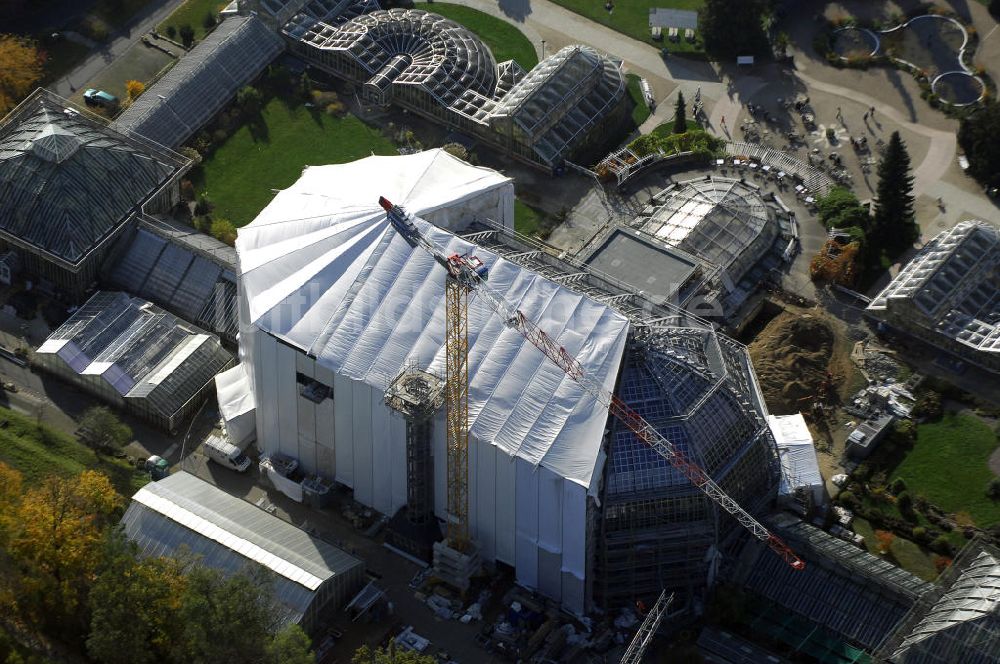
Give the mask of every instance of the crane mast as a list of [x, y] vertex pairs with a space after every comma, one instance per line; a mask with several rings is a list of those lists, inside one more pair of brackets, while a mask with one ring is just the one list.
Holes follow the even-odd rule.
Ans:
[[[587, 373], [581, 363], [531, 320], [487, 285], [485, 268], [479, 258], [448, 254], [421, 233], [405, 210], [380, 196], [379, 203], [386, 211], [391, 225], [414, 247], [420, 246], [427, 251], [448, 271], [449, 281], [454, 281], [486, 302], [502, 319], [505, 325], [517, 331], [574, 380], [637, 437], [668, 462], [717, 505], [731, 515], [758, 540], [764, 543], [794, 569], [803, 570], [806, 564], [778, 537], [757, 521], [723, 490], [709, 475], [625, 402], [605, 389], [601, 383]], [[467, 447], [467, 427], [465, 441]]]
[[640, 664], [651, 641], [659, 626], [661, 621], [673, 599], [673, 594], [667, 596], [666, 590], [663, 590], [653, 607], [646, 616], [629, 645], [619, 664]]

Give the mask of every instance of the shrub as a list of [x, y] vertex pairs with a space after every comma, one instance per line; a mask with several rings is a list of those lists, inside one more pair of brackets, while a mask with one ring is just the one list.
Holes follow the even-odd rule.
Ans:
[[897, 506], [900, 512], [906, 520], [915, 521], [916, 519], [916, 514], [913, 505], [913, 500], [909, 493], [904, 491], [897, 496]]
[[906, 491], [907, 487], [905, 481], [901, 478], [896, 478], [891, 485], [891, 489], [893, 493], [898, 496], [902, 493]]
[[217, 24], [217, 20], [216, 15], [212, 12], [207, 12], [203, 19], [202, 24], [206, 31], [210, 30]]
[[913, 415], [920, 417], [924, 417], [930, 420], [937, 420], [941, 418], [943, 414], [943, 409], [941, 396], [937, 391], [929, 390], [920, 395], [913, 409]]
[[329, 115], [338, 117], [342, 117], [347, 113], [347, 109], [344, 103], [340, 101], [335, 101], [326, 105], [324, 110]]
[[928, 537], [926, 528], [919, 526], [914, 526], [911, 532], [913, 539], [919, 543], [926, 543]]
[[875, 530], [874, 534], [878, 543], [878, 548], [880, 553], [885, 554], [889, 553], [891, 549], [891, 546], [896, 537], [894, 533], [883, 530]]
[[942, 535], [932, 541], [929, 546], [930, 549], [940, 554], [950, 556], [953, 552], [951, 543], [946, 536]]
[[259, 112], [263, 102], [263, 97], [261, 93], [257, 88], [248, 85], [243, 87], [237, 92], [236, 99], [236, 103], [244, 116], [251, 116], [255, 115]]
[[126, 83], [126, 91], [127, 99], [130, 103], [133, 101], [145, 91], [145, 84], [140, 81], [134, 80], [128, 80]]
[[998, 20], [1000, 20], [1000, 0], [991, 0], [988, 7], [988, 10], [991, 15]]
[[467, 149], [460, 143], [453, 142], [441, 146], [443, 150], [456, 157], [465, 161], [468, 161], [469, 157]]
[[211, 235], [222, 242], [229, 245], [233, 245], [236, 239], [237, 233], [235, 226], [229, 220], [220, 218], [212, 221], [210, 230]]
[[177, 34], [177, 30], [175, 26], [169, 24], [165, 31], [168, 38], [172, 40], [176, 38]]
[[838, 496], [838, 502], [845, 507], [853, 510], [857, 508], [858, 504], [858, 498], [850, 491], [842, 491]]
[[994, 500], [1000, 500], [1000, 478], [994, 478], [989, 481], [987, 486], [986, 493], [987, 496]]
[[952, 565], [952, 558], [945, 556], [934, 556], [933, 563], [935, 568], [940, 575], [943, 571]]
[[179, 34], [182, 44], [185, 48], [189, 48], [193, 44], [195, 35], [194, 30], [188, 23], [179, 28]]
[[194, 165], [198, 165], [202, 163], [202, 156], [197, 150], [191, 147], [185, 146], [178, 149], [179, 153], [192, 161]]
[[193, 183], [188, 179], [183, 179], [180, 183], [180, 197], [182, 201], [190, 202], [195, 200], [195, 192]]
[[106, 40], [108, 36], [108, 27], [103, 21], [96, 17], [88, 15], [83, 22], [81, 30], [84, 34], [95, 41], [102, 42]]
[[208, 196], [204, 191], [198, 198], [194, 211], [196, 215], [204, 215], [209, 213], [214, 206]]

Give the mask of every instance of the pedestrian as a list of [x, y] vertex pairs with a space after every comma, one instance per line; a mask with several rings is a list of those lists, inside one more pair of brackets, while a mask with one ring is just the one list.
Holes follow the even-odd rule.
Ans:
[[726, 124], [726, 122], [724, 114], [721, 119], [721, 123], [724, 127]]
[[874, 118], [875, 108], [874, 106], [871, 106], [869, 110], [869, 117]]

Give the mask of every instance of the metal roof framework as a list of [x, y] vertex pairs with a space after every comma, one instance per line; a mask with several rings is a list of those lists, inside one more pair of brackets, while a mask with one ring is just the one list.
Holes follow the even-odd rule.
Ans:
[[230, 574], [241, 572], [249, 564], [257, 564], [275, 573], [275, 596], [289, 614], [287, 618], [296, 622], [306, 612], [322, 584], [336, 576], [363, 566], [362, 561], [282, 520], [194, 476], [182, 471], [147, 485], [137, 492], [122, 521], [127, 536], [137, 543], [142, 554], [153, 556], [175, 555], [183, 548], [200, 557], [203, 564]]
[[941, 233], [923, 247], [868, 307], [869, 311], [887, 311], [899, 306], [911, 308], [922, 320], [911, 321], [977, 351], [1000, 354], [1000, 239], [1000, 228], [983, 221], [964, 221]]
[[44, 342], [35, 353], [44, 362], [59, 360], [79, 376], [97, 376], [122, 398], [140, 400], [167, 419], [177, 412], [203, 389], [217, 373], [227, 367], [234, 360], [214, 335], [208, 335], [147, 302], [120, 292], [98, 291]]
[[202, 41], [186, 54], [159, 80], [151, 86], [122, 113], [111, 126], [119, 130], [136, 132], [160, 144], [173, 147], [181, 144], [202, 126], [232, 98], [239, 88], [251, 82], [283, 49], [283, 41], [260, 20], [252, 16], [233, 16], [226, 19]]
[[779, 224], [769, 211], [758, 189], [737, 179], [714, 177], [687, 181], [669, 187], [658, 194], [633, 222], [632, 226], [658, 239], [692, 254], [725, 271], [734, 285], [770, 250], [779, 233]]
[[58, 96], [40, 89], [31, 95], [0, 124], [0, 233], [11, 237], [16, 244], [25, 244], [68, 265], [77, 265], [121, 227], [188, 162], [180, 155], [104, 125], [79, 111]]

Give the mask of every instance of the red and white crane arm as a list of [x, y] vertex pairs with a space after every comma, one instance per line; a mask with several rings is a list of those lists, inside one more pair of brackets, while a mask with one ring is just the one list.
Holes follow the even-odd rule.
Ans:
[[452, 277], [472, 291], [498, 314], [507, 326], [517, 331], [574, 380], [589, 394], [609, 411], [636, 436], [687, 477], [692, 484], [733, 517], [756, 538], [765, 543], [795, 569], [804, 569], [805, 564], [784, 542], [756, 520], [723, 490], [710, 476], [625, 402], [605, 389], [602, 384], [585, 372], [583, 365], [543, 330], [498, 293], [488, 286], [486, 272], [479, 258], [456, 255], [449, 256], [437, 245], [423, 235], [402, 208], [382, 197], [378, 200], [388, 214], [389, 221], [412, 246], [420, 246], [433, 255]]

